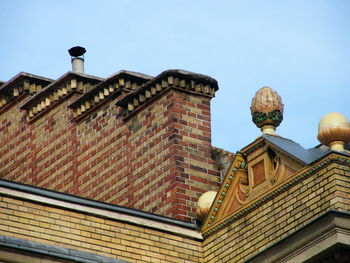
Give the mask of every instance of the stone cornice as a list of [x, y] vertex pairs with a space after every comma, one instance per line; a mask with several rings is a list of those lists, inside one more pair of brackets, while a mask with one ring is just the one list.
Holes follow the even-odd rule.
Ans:
[[102, 82], [96, 85], [90, 90], [82, 95], [68, 106], [69, 108], [73, 109], [74, 118], [77, 120], [81, 119], [94, 109], [98, 107], [111, 98], [122, 91], [128, 93], [137, 91], [141, 86], [143, 84], [151, 79], [152, 77], [144, 74], [128, 71], [122, 70], [111, 76]]
[[10, 80], [2, 85], [0, 89], [0, 110], [4, 108], [19, 97], [25, 94], [33, 95], [40, 91], [54, 81], [51, 79], [24, 72], [21, 72], [15, 76]]
[[[233, 175], [229, 172], [226, 177], [209, 212], [206, 220], [202, 227], [202, 233], [204, 238], [205, 238], [230, 225], [247, 214], [253, 212], [257, 208], [276, 197], [278, 195], [294, 186], [303, 180], [318, 172], [333, 163], [338, 163], [350, 166], [350, 156], [335, 152], [331, 152], [314, 163], [314, 164], [304, 168], [298, 172], [292, 177], [278, 185], [258, 198], [243, 206], [238, 210], [223, 218], [216, 219], [215, 217], [221, 205], [224, 201], [226, 194], [230, 187], [229, 181], [232, 181]], [[238, 166], [236, 170], [237, 172]]]
[[187, 92], [205, 96], [210, 97], [214, 97], [215, 93], [218, 89], [218, 85], [216, 80], [212, 78], [207, 76], [186, 71], [182, 70], [167, 70], [162, 73], [141, 86], [141, 88], [134, 92], [129, 94], [119, 101], [118, 101], [116, 105], [124, 108], [126, 113], [126, 117], [135, 112], [144, 104], [151, 100], [157, 96], [170, 88], [175, 88]]

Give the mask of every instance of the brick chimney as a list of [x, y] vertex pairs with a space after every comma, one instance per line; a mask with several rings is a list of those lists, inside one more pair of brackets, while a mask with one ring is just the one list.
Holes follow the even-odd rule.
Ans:
[[145, 85], [138, 92], [133, 93], [118, 101], [117, 105], [123, 107], [126, 113], [124, 120], [131, 128], [128, 136], [132, 137], [137, 132], [141, 133], [135, 137], [135, 141], [130, 148], [135, 148], [139, 149], [135, 170], [140, 172], [135, 174], [130, 173], [130, 178], [135, 178], [135, 182], [142, 177], [146, 168], [147, 160], [152, 160], [153, 165], [150, 177], [146, 177], [142, 184], [148, 186], [138, 193], [137, 191], [138, 183], [130, 183], [128, 192], [137, 193], [132, 200], [139, 208], [155, 212], [161, 211], [161, 214], [186, 221], [192, 220], [195, 216], [195, 205], [200, 195], [205, 191], [217, 189], [219, 181], [219, 174], [216, 167], [216, 163], [212, 158], [210, 111], [210, 101], [217, 89], [217, 84], [214, 79], [201, 75], [179, 70], [168, 70], [156, 77]]
[[[195, 220], [195, 204], [201, 194], [209, 190], [217, 190], [219, 182], [219, 174], [211, 153], [210, 101], [218, 88], [216, 80], [206, 76], [179, 70], [168, 70], [154, 78], [140, 73], [121, 71], [106, 79], [102, 79], [73, 72], [66, 74], [32, 97], [27, 97], [24, 104], [15, 104], [0, 116], [2, 143], [0, 147], [0, 178], [10, 180], [119, 205], [130, 207], [186, 221]], [[10, 89], [17, 87], [18, 81], [5, 84]], [[23, 114], [27, 114], [27, 121], [23, 118]], [[87, 85], [92, 88], [78, 88]]]

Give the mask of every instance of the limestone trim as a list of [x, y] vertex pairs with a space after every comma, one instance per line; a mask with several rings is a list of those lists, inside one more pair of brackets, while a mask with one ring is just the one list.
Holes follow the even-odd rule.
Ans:
[[[159, 220], [147, 218], [138, 215], [144, 213], [139, 210], [137, 215], [128, 214], [127, 211], [123, 212], [113, 211], [101, 208], [93, 207], [81, 204], [58, 200], [56, 199], [38, 195], [4, 187], [0, 185], [0, 194], [27, 200], [33, 202], [38, 202], [44, 204], [61, 208], [73, 210], [82, 213], [86, 213], [109, 219], [124, 222], [141, 226], [149, 228], [172, 233], [190, 238], [197, 240], [203, 240], [202, 234], [195, 229], [190, 229], [179, 225], [175, 225], [176, 221], [169, 218], [168, 222], [169, 221], [174, 221], [174, 224], [166, 222], [168, 220]], [[128, 210], [130, 209], [124, 208], [124, 210]]]

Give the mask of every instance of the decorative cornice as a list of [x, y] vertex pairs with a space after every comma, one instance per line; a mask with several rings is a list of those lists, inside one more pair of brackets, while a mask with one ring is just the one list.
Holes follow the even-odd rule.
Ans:
[[216, 80], [207, 76], [182, 70], [167, 70], [154, 78], [144, 74], [128, 71], [120, 71], [106, 79], [75, 72], [68, 72], [55, 81], [45, 78], [26, 73], [20, 73], [8, 82], [2, 85], [0, 89], [0, 108], [10, 103], [23, 93], [27, 93], [32, 96], [20, 106], [21, 109], [27, 111], [27, 120], [32, 121], [39, 117], [49, 109], [56, 105], [74, 93], [80, 93], [83, 94], [68, 106], [73, 110], [73, 117], [77, 120], [81, 119], [94, 109], [123, 91], [127, 94], [124, 98], [118, 101], [116, 105], [124, 108], [127, 116], [134, 112], [147, 102], [153, 99], [161, 93], [170, 88], [175, 88], [187, 92], [209, 97], [213, 97], [218, 89], [218, 85]]
[[151, 79], [152, 77], [144, 74], [128, 71], [122, 70], [113, 75], [95, 86], [90, 90], [82, 95], [68, 106], [69, 108], [73, 109], [73, 115], [76, 121], [77, 120], [81, 119], [85, 116], [90, 112], [101, 105], [108, 100], [112, 98], [117, 94], [123, 91], [129, 93], [137, 91], [141, 86], [143, 84]]
[[84, 74], [73, 72], [68, 72], [61, 77], [57, 80], [49, 85], [44, 89], [36, 94], [27, 101], [20, 108], [28, 111], [27, 120], [31, 121], [42, 115], [45, 112], [75, 92], [79, 92], [80, 93], [85, 92], [91, 89], [91, 86], [101, 82], [103, 79], [96, 77]]
[[259, 137], [253, 142], [241, 150], [243, 154], [247, 156], [258, 150], [266, 145], [265, 139], [263, 137]]
[[198, 94], [210, 97], [214, 97], [215, 93], [218, 89], [218, 85], [216, 80], [207, 76], [186, 71], [180, 70], [167, 70], [162, 73], [148, 82], [141, 86], [141, 88], [123, 98], [122, 100], [118, 101], [116, 105], [124, 108], [127, 116], [132, 113], [139, 109], [142, 105], [170, 88], [174, 88], [191, 93]]
[[[332, 163], [339, 163], [345, 165], [350, 166], [350, 156], [332, 152], [317, 163], [310, 167], [306, 167], [299, 172], [294, 176], [287, 181], [281, 183], [277, 186], [258, 199], [251, 202], [229, 216], [221, 219], [213, 224], [214, 220], [216, 219], [215, 216], [219, 210], [221, 203], [222, 203], [227, 192], [229, 190], [230, 184], [226, 185], [226, 178], [224, 184], [220, 189], [217, 196], [220, 196], [213, 205], [214, 207], [208, 215], [209, 219], [202, 227], [202, 233], [204, 238], [205, 238], [229, 225], [271, 200], [277, 196], [281, 193], [289, 189], [300, 182], [323, 169]], [[228, 176], [233, 178], [234, 174], [228, 174]]]
[[54, 81], [51, 79], [24, 72], [21, 72], [15, 76], [10, 80], [2, 85], [0, 89], [0, 110], [4, 108], [8, 105], [13, 101], [14, 101], [22, 95], [25, 94], [33, 95], [40, 91]]

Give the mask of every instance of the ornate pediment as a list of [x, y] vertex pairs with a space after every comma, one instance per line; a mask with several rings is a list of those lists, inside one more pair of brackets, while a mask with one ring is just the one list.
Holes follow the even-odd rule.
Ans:
[[[280, 148], [267, 139], [267, 136], [271, 137], [272, 135], [266, 135], [259, 138], [254, 142], [242, 150], [243, 153], [247, 159], [248, 186], [247, 201], [249, 201], [263, 194], [275, 186], [288, 178], [297, 171], [303, 168], [305, 164], [302, 160], [298, 160], [297, 158], [286, 151]], [[280, 137], [276, 140], [287, 140]], [[288, 142], [293, 143], [289, 139]]]
[[242, 209], [252, 203], [260, 197], [265, 195], [277, 186], [291, 178], [296, 172], [306, 167], [308, 163], [311, 159], [306, 159], [306, 153], [301, 151], [307, 151], [294, 142], [275, 135], [263, 135], [236, 154], [228, 171], [224, 179], [223, 183], [203, 224], [202, 229], [203, 233], [210, 233], [210, 229], [219, 229], [229, 221], [232, 215], [239, 213]]

